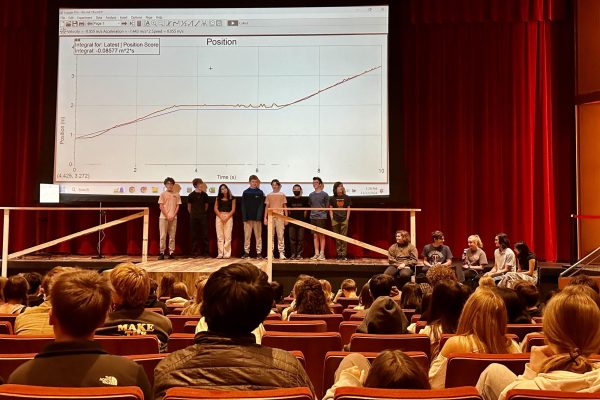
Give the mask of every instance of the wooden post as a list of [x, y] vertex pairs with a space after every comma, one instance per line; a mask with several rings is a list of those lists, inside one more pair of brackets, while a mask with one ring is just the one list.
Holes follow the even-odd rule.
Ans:
[[8, 255], [9, 231], [9, 210], [4, 208], [3, 225], [3, 233], [2, 256], [2, 277], [7, 277]]
[[414, 210], [410, 212], [410, 229], [411, 241], [413, 245], [416, 245], [416, 214]]
[[148, 243], [149, 221], [149, 210], [147, 207], [144, 211], [143, 222], [143, 227], [142, 250], [142, 263], [144, 263], [148, 262]]
[[268, 276], [269, 281], [272, 281], [272, 275], [273, 253], [273, 223], [274, 225], [273, 216], [273, 210], [269, 208], [267, 210], [267, 236], [268, 234], [267, 243], [267, 268], [266, 272]]

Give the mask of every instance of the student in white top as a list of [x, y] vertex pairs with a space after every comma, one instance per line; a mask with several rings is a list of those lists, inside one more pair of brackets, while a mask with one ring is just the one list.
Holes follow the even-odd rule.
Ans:
[[494, 265], [492, 269], [483, 276], [491, 276], [496, 282], [501, 281], [505, 273], [515, 270], [516, 261], [514, 252], [510, 248], [510, 242], [507, 235], [504, 233], [498, 233], [495, 237], [495, 244], [497, 248], [494, 253]]

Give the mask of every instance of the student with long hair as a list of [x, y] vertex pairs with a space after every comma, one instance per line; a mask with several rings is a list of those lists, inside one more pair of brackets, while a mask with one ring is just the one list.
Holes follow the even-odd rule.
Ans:
[[483, 244], [479, 235], [470, 235], [468, 238], [468, 247], [464, 249], [462, 257], [463, 266], [465, 278], [466, 281], [473, 281], [488, 263], [486, 254], [483, 250]]
[[510, 248], [510, 242], [507, 235], [504, 233], [498, 233], [495, 237], [495, 244], [497, 248], [494, 253], [494, 265], [492, 269], [483, 276], [491, 276], [496, 281], [500, 281], [507, 272], [511, 272], [515, 267], [515, 254]]
[[327, 299], [321, 283], [316, 278], [310, 277], [302, 281], [297, 292], [295, 311], [300, 314], [330, 314], [332, 313], [328, 305]]
[[529, 248], [525, 242], [517, 242], [514, 247], [514, 251], [517, 261], [517, 268], [516, 272], [507, 272], [498, 284], [499, 287], [504, 287], [513, 288], [516, 283], [520, 281], [525, 281], [533, 284], [537, 284], [538, 274], [538, 268], [536, 256]]
[[14, 275], [9, 277], [3, 289], [3, 296], [5, 300], [4, 304], [0, 305], [0, 313], [5, 314], [21, 314], [27, 307], [28, 303], [27, 294], [29, 287], [26, 279], [21, 275]]
[[591, 361], [590, 356], [597, 353], [600, 346], [600, 310], [594, 299], [595, 294], [590, 288], [582, 287], [567, 287], [551, 299], [547, 305], [543, 320], [543, 329], [547, 346], [534, 346], [531, 351], [530, 362], [526, 365], [524, 373], [518, 377], [503, 365], [491, 364], [480, 376], [477, 387], [484, 399], [505, 399], [509, 389], [532, 389], [574, 392], [600, 392], [600, 365]]
[[170, 273], [165, 273], [161, 278], [160, 282], [159, 297], [166, 297], [171, 298], [173, 293], [173, 287], [176, 281], [176, 279], [174, 275]]
[[385, 350], [378, 355], [370, 365], [366, 357], [359, 353], [351, 353], [342, 360], [335, 374], [336, 380], [334, 384], [326, 393], [323, 400], [333, 399], [336, 388], [345, 386], [358, 387], [383, 388], [394, 389], [431, 389], [425, 372], [415, 361], [400, 350]]
[[490, 353], [495, 354], [516, 353], [520, 352], [519, 345], [505, 336], [507, 320], [507, 313], [504, 302], [500, 296], [491, 289], [478, 288], [470, 297], [465, 304], [456, 331], [456, 336], [450, 337], [432, 363], [429, 372], [429, 380], [432, 388], [444, 388], [445, 382], [448, 355], [452, 353]]
[[224, 258], [226, 259], [231, 257], [231, 243], [233, 224], [233, 218], [236, 208], [236, 200], [232, 195], [230, 190], [227, 185], [221, 184], [219, 187], [217, 196], [214, 207], [214, 211], [216, 215], [216, 220], [215, 225], [217, 237], [218, 251], [217, 258]]

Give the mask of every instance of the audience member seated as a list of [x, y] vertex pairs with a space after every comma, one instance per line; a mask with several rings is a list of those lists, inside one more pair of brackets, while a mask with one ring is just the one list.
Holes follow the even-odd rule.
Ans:
[[579, 274], [574, 277], [570, 280], [568, 285], [584, 285], [588, 286], [594, 290], [597, 294], [600, 294], [600, 288], [598, 285], [597, 281], [584, 274]]
[[422, 311], [421, 310], [421, 305], [423, 297], [423, 293], [421, 288], [418, 284], [409, 282], [404, 285], [401, 290], [401, 294], [400, 303], [402, 309], [414, 309], [418, 312]]
[[[430, 337], [432, 352], [431, 350], [432, 360], [439, 353], [439, 344], [442, 334], [452, 334], [456, 333], [459, 319], [465, 303], [468, 297], [468, 293], [461, 285], [454, 281], [440, 281], [435, 287], [432, 294], [428, 312], [430, 321], [419, 333], [428, 335]], [[407, 330], [412, 333], [415, 333], [415, 323]]]
[[400, 334], [407, 333], [406, 329], [408, 325], [408, 321], [405, 314], [397, 303], [390, 296], [378, 296], [366, 313], [365, 317], [356, 330], [357, 333], [380, 334]]
[[173, 285], [172, 296], [165, 302], [167, 306], [172, 307], [183, 307], [190, 299], [187, 287], [184, 282], [175, 282]]
[[539, 292], [537, 288], [534, 284], [524, 281], [515, 283], [514, 289], [518, 297], [523, 304], [525, 304], [527, 312], [531, 318], [536, 317], [542, 317], [542, 310], [538, 307], [539, 297]]
[[149, 292], [150, 283], [146, 270], [131, 263], [123, 263], [114, 268], [110, 273], [110, 280], [115, 290], [113, 298], [114, 310], [109, 313], [104, 325], [96, 331], [97, 335], [121, 335], [126, 336], [155, 334], [161, 343], [161, 351], [166, 351], [168, 338], [172, 331], [172, 325], [168, 318], [155, 312], [145, 310], [144, 306]]
[[380, 353], [373, 361], [372, 366], [369, 362], [366, 357], [359, 353], [352, 353], [346, 356], [341, 362], [335, 373], [335, 383], [326, 393], [323, 400], [334, 399], [336, 389], [340, 387], [345, 387], [349, 386], [358, 387], [383, 388], [392, 389], [431, 389], [425, 372], [415, 361], [399, 350], [387, 350]]
[[4, 303], [0, 305], [0, 314], [21, 314], [27, 307], [27, 302], [28, 298], [27, 294], [28, 290], [28, 284], [26, 279], [20, 275], [14, 275], [9, 277], [3, 289]]
[[3, 289], [7, 281], [7, 277], [0, 276], [0, 304], [4, 302], [3, 291]]
[[173, 285], [175, 284], [176, 280], [175, 276], [174, 275], [170, 273], [166, 273], [161, 277], [159, 294], [160, 298], [171, 298], [173, 293]]
[[297, 303], [296, 298], [297, 300], [298, 293], [303, 283], [303, 281], [311, 277], [310, 275], [300, 274], [298, 277], [290, 294], [293, 300], [289, 307], [285, 308], [282, 312], [282, 320], [289, 320], [289, 314], [296, 311]]
[[373, 301], [369, 288], [369, 282], [365, 283], [362, 288], [359, 297], [359, 303], [354, 309], [359, 311], [366, 310], [370, 307]]
[[396, 241], [388, 250], [388, 259], [389, 265], [383, 273], [394, 278], [396, 287], [400, 288], [410, 281], [410, 278], [415, 271], [418, 261], [418, 251], [415, 246], [411, 243], [411, 239], [409, 233], [404, 230], [397, 230], [395, 236]]
[[567, 287], [551, 299], [544, 314], [543, 329], [547, 345], [532, 348], [529, 362], [526, 366], [524, 373], [518, 377], [503, 365], [492, 364], [481, 374], [477, 387], [484, 399], [504, 400], [509, 389], [534, 389], [573, 392], [600, 392], [600, 364], [592, 362], [588, 357], [597, 353], [600, 346], [600, 309], [593, 298], [594, 294], [592, 289], [585, 287], [578, 288]]
[[456, 336], [450, 337], [432, 363], [429, 372], [429, 381], [433, 389], [444, 388], [445, 382], [448, 355], [452, 353], [490, 353], [495, 354], [516, 353], [520, 352], [519, 345], [505, 336], [507, 320], [507, 311], [503, 300], [493, 289], [483, 288], [478, 288], [465, 303], [456, 331]]
[[284, 289], [283, 285], [279, 282], [275, 281], [271, 281], [270, 284], [273, 291], [273, 299], [274, 297], [273, 307], [277, 304], [283, 304], [284, 299], [283, 292], [284, 294]]
[[141, 387], [145, 398], [152, 399], [152, 390], [143, 367], [126, 358], [107, 354], [93, 339], [95, 329], [103, 324], [111, 304], [112, 289], [110, 283], [96, 272], [77, 270], [58, 274], [51, 288], [52, 302], [49, 320], [54, 332], [55, 342], [49, 345], [33, 359], [19, 366], [9, 377], [8, 383], [42, 386], [67, 387], [135, 386]]
[[200, 315], [200, 310], [203, 298], [203, 292], [205, 284], [208, 278], [205, 275], [196, 281], [195, 285], [196, 289], [196, 293], [193, 300], [190, 300], [186, 305], [182, 311], [181, 315]]
[[159, 363], [155, 370], [155, 395], [158, 400], [163, 397], [166, 390], [172, 387], [189, 387], [231, 390], [255, 390], [288, 387], [309, 387], [314, 394], [314, 389], [304, 369], [298, 360], [287, 351], [257, 345], [251, 332], [265, 319], [271, 308], [273, 298], [267, 275], [251, 264], [232, 264], [218, 270], [211, 275], [206, 283], [201, 311], [205, 318], [209, 331], [195, 335], [195, 344], [171, 354]]
[[508, 315], [508, 324], [529, 324], [533, 323], [533, 321], [527, 312], [525, 304], [520, 300], [516, 293], [513, 289], [503, 288], [495, 288], [494, 290], [501, 296], [505, 304]]
[[499, 287], [504, 287], [513, 288], [516, 282], [525, 281], [533, 284], [537, 284], [538, 274], [538, 266], [535, 254], [531, 251], [526, 243], [522, 242], [515, 243], [514, 251], [517, 261], [517, 270], [514, 272], [507, 272], [498, 284]]
[[146, 308], [161, 308], [163, 311], [163, 315], [168, 315], [168, 309], [165, 303], [159, 300], [157, 296], [158, 283], [154, 279], [150, 278], [150, 288], [149, 295], [144, 306]]
[[18, 335], [54, 335], [53, 327], [49, 323], [49, 314], [51, 307], [51, 299], [50, 295], [53, 283], [59, 274], [74, 270], [70, 267], [62, 267], [58, 266], [48, 271], [44, 277], [41, 285], [45, 300], [42, 304], [36, 307], [27, 307], [24, 312], [17, 316], [15, 321], [14, 332]]
[[288, 314], [288, 320], [290, 315], [295, 313], [302, 314], [330, 314], [332, 313], [327, 302], [326, 295], [322, 287], [322, 284], [315, 278], [309, 277], [301, 282], [297, 293], [295, 310]]
[[343, 298], [357, 298], [357, 289], [356, 282], [352, 279], [344, 279], [342, 282], [341, 287], [336, 294], [335, 298], [334, 298], [333, 302], [336, 303], [338, 298], [342, 297]]
[[329, 281], [324, 279], [320, 279], [319, 281], [321, 285], [327, 301], [327, 304], [331, 306], [333, 303], [333, 298], [332, 287]]
[[486, 287], [490, 288], [492, 287], [496, 287], [496, 283], [492, 276], [484, 276], [479, 279], [478, 287]]
[[28, 296], [28, 306], [31, 307], [39, 306], [44, 300], [43, 294], [41, 290], [41, 285], [43, 277], [40, 273], [33, 272], [23, 274], [29, 285]]

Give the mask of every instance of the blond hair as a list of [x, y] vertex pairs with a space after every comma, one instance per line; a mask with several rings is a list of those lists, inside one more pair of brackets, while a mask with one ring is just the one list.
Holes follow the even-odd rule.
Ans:
[[474, 241], [477, 245], [479, 248], [483, 248], [483, 244], [479, 236], [480, 235], [475, 234], [468, 236], [468, 241]]
[[142, 268], [137, 266], [132, 263], [121, 263], [114, 268], [110, 274], [110, 280], [117, 296], [119, 305], [132, 308], [139, 307], [143, 307], [149, 295], [150, 287], [150, 280], [146, 271]]
[[470, 336], [480, 351], [485, 353], [500, 354], [507, 353], [512, 342], [505, 335], [507, 320], [507, 312], [505, 304], [501, 297], [491, 289], [485, 288], [478, 288], [469, 298], [466, 302], [460, 317], [456, 331], [457, 335]]
[[543, 373], [559, 370], [570, 371], [576, 373], [590, 372], [593, 368], [588, 358], [591, 354], [596, 354], [600, 348], [600, 310], [594, 299], [596, 293], [590, 288], [586, 286], [572, 286], [564, 289], [553, 297], [549, 302], [544, 312], [543, 329], [546, 341], [556, 354], [548, 358], [540, 368]]
[[484, 276], [479, 279], [479, 284], [478, 282], [479, 287], [496, 287], [496, 285], [494, 279], [490, 276]]

